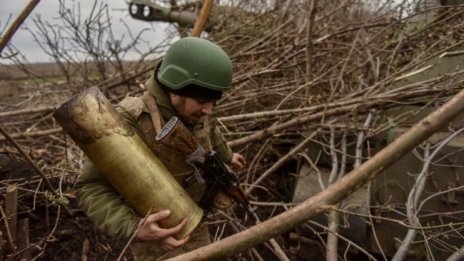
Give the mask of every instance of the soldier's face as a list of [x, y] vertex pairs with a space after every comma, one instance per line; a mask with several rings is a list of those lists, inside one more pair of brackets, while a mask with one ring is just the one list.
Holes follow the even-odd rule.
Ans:
[[185, 97], [170, 93], [169, 95], [170, 97], [171, 103], [176, 112], [181, 119], [185, 122], [192, 125], [198, 124], [202, 116], [208, 116], [212, 114], [215, 102], [214, 100], [207, 100]]

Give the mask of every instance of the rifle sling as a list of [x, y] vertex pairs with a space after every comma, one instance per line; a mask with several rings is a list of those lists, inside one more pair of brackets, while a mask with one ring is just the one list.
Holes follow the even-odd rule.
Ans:
[[147, 106], [149, 113], [150, 114], [154, 129], [155, 129], [156, 133], [159, 133], [163, 125], [163, 120], [160, 113], [156, 102], [156, 98], [148, 92], [145, 92], [144, 97], [145, 103]]

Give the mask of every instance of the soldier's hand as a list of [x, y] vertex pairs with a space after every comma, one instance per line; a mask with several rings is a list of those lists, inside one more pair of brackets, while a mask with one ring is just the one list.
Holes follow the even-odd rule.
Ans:
[[168, 217], [171, 213], [170, 210], [164, 210], [159, 212], [152, 214], [141, 220], [140, 220], [138, 229], [136, 233], [137, 239], [144, 241], [153, 241], [159, 244], [166, 250], [172, 250], [182, 246], [187, 243], [189, 237], [179, 240], [175, 239], [173, 235], [180, 231], [185, 225], [188, 219], [185, 219], [180, 223], [174, 227], [165, 229], [158, 226], [158, 221]]
[[231, 166], [238, 169], [243, 169], [243, 168], [246, 164], [245, 158], [240, 154], [238, 153], [233, 153], [231, 161]]
[[222, 191], [219, 191], [216, 196], [213, 203], [214, 207], [220, 210], [223, 210], [228, 208], [233, 204], [233, 200], [226, 194]]

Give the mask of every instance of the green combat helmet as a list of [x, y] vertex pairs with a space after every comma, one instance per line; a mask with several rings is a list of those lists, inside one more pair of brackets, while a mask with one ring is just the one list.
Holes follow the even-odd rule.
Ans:
[[159, 81], [174, 92], [188, 86], [199, 86], [217, 92], [221, 92], [229, 90], [232, 82], [232, 64], [227, 54], [217, 45], [207, 40], [195, 37], [185, 37], [174, 43], [168, 50], [158, 70], [157, 76]]

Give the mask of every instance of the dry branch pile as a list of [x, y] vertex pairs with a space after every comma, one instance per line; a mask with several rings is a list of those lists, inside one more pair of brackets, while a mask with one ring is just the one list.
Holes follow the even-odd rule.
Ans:
[[[441, 75], [433, 75], [427, 78], [417, 78], [430, 68], [428, 61], [450, 55], [464, 46], [464, 9], [460, 7], [443, 7], [435, 10], [437, 19], [426, 26], [416, 26], [401, 16], [401, 6], [368, 7], [359, 0], [342, 1], [298, 1], [296, 5], [288, 1], [277, 1], [276, 6], [269, 8], [265, 2], [249, 4], [232, 1], [232, 6], [216, 8], [212, 14], [208, 37], [223, 46], [232, 59], [234, 66], [233, 89], [218, 104], [216, 112], [231, 146], [246, 156], [248, 163], [247, 169], [238, 175], [256, 203], [261, 206], [268, 202], [290, 202], [291, 198], [297, 157], [305, 150], [303, 145], [310, 141], [322, 144], [329, 158], [335, 155], [336, 172], [343, 173], [354, 166], [346, 161], [346, 144], [335, 144], [334, 140], [364, 132], [364, 140], [401, 123], [415, 113], [407, 114], [385, 121], [384, 110], [407, 105], [434, 108], [462, 88], [462, 70], [453, 70]], [[6, 132], [0, 139], [2, 145], [0, 179], [1, 201], [5, 200], [4, 190], [15, 183], [20, 197], [18, 203], [21, 217], [28, 217], [35, 223], [45, 225], [43, 232], [34, 234], [32, 253], [39, 258], [48, 257], [47, 245], [62, 238], [57, 233], [58, 224], [84, 216], [73, 203], [73, 186], [82, 162], [82, 154], [51, 117], [53, 109], [89, 83], [76, 81], [51, 83], [45, 80], [23, 82], [12, 95], [1, 99], [1, 123]], [[143, 69], [125, 71], [121, 74], [109, 76], [98, 84], [115, 103], [128, 93], [137, 94], [141, 92], [140, 84], [147, 77]], [[244, 215], [238, 209], [218, 213], [212, 221], [215, 225], [213, 235], [217, 239], [242, 229], [239, 219]], [[277, 255], [283, 249], [287, 256], [295, 253], [289, 246], [278, 240], [282, 246], [271, 244], [243, 253], [243, 258], [250, 259]], [[91, 244], [93, 253], [79, 247], [89, 257], [103, 256], [113, 250], [96, 231], [87, 239], [100, 244]], [[271, 208], [259, 208], [257, 212], [262, 220], [285, 210], [286, 205], [271, 204]], [[65, 208], [55, 207], [64, 198], [70, 199], [72, 203]], [[45, 184], [47, 179], [58, 195], [52, 197]], [[27, 168], [26, 154], [38, 169]], [[365, 125], [369, 112], [374, 116], [370, 124]], [[13, 143], [19, 144], [25, 152], [21, 153]], [[42, 215], [44, 208], [47, 214], [47, 221]], [[447, 253], [454, 252], [451, 247], [446, 249]], [[363, 161], [369, 155], [361, 155]], [[47, 178], [42, 179], [38, 172]]]

